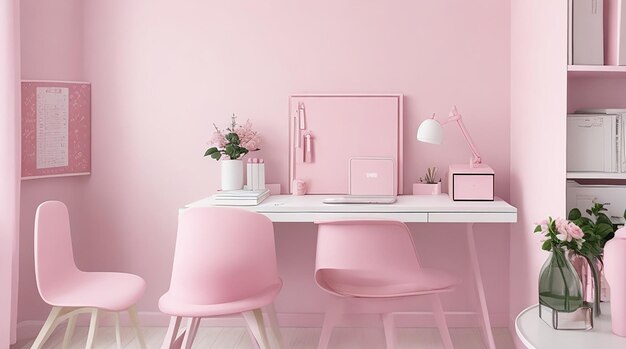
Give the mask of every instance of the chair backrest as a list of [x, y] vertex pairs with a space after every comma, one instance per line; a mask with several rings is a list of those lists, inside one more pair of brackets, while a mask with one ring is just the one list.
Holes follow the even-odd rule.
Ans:
[[172, 275], [169, 293], [185, 301], [197, 304], [217, 304], [244, 298], [258, 293], [281, 282], [277, 272], [273, 225], [271, 221], [263, 215], [235, 208], [215, 207], [188, 208], [180, 213]]
[[324, 270], [352, 270], [365, 272], [389, 274], [394, 273], [413, 273], [420, 268], [415, 249], [414, 242], [409, 229], [404, 223], [396, 221], [361, 220], [359, 221], [338, 221], [318, 223], [318, 230], [316, 260], [315, 279], [319, 286], [328, 290], [332, 287], [326, 284], [323, 274]]
[[34, 243], [35, 269], [37, 285], [40, 294], [44, 301], [49, 302], [50, 296], [56, 293], [56, 290], [61, 289], [72, 276], [80, 272], [75, 264], [72, 246], [69, 216], [67, 208], [64, 203], [57, 201], [46, 201], [37, 208], [35, 220]]

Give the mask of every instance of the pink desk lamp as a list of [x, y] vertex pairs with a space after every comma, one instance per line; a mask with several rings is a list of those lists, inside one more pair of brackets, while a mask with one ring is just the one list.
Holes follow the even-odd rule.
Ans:
[[469, 164], [458, 164], [449, 166], [448, 193], [453, 200], [458, 201], [494, 201], [494, 195], [495, 175], [492, 168], [482, 163], [482, 160], [462, 120], [462, 116], [458, 111], [455, 105], [449, 113], [448, 119], [443, 122], [435, 121], [435, 114], [429, 119], [424, 120], [420, 125], [417, 132], [417, 140], [428, 143], [439, 144], [443, 143], [443, 125], [453, 121], [456, 121], [472, 153]]

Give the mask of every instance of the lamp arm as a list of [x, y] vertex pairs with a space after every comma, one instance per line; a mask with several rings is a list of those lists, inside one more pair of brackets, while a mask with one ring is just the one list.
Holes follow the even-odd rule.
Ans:
[[477, 165], [482, 163], [482, 161], [480, 155], [469, 134], [461, 118], [460, 117], [457, 121], [457, 122], [462, 132], [465, 139], [473, 154], [473, 158], [471, 164], [470, 162], [470, 167], [475, 167], [472, 165]]
[[467, 144], [472, 152], [473, 156], [470, 162], [470, 167], [474, 167], [474, 166], [482, 163], [481, 157], [468, 132], [463, 122], [462, 121], [462, 117], [455, 105], [451, 111], [448, 118], [444, 123], [444, 124], [452, 121], [456, 121], [460, 128]]

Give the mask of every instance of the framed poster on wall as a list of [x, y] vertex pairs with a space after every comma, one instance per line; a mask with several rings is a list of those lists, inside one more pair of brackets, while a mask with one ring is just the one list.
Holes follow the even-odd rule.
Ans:
[[31, 81], [23, 80], [21, 86], [22, 119], [21, 124], [21, 157], [22, 179], [31, 179], [61, 176], [89, 175], [91, 170], [91, 84], [86, 82], [42, 81]]
[[403, 96], [399, 94], [369, 94], [365, 95], [353, 94], [304, 94], [289, 96], [290, 166], [290, 186], [295, 178], [304, 181], [309, 194], [350, 194], [350, 161], [355, 158], [392, 159], [395, 175], [394, 194], [403, 194]]

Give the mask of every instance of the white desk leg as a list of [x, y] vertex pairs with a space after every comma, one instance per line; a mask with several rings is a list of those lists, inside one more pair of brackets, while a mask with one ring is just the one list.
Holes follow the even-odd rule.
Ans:
[[476, 248], [474, 233], [473, 229], [474, 223], [467, 223], [466, 228], [470, 263], [479, 302], [479, 308], [480, 323], [483, 330], [483, 334], [486, 347], [490, 349], [496, 349], [495, 343], [491, 327], [487, 305], [484, 290]]

